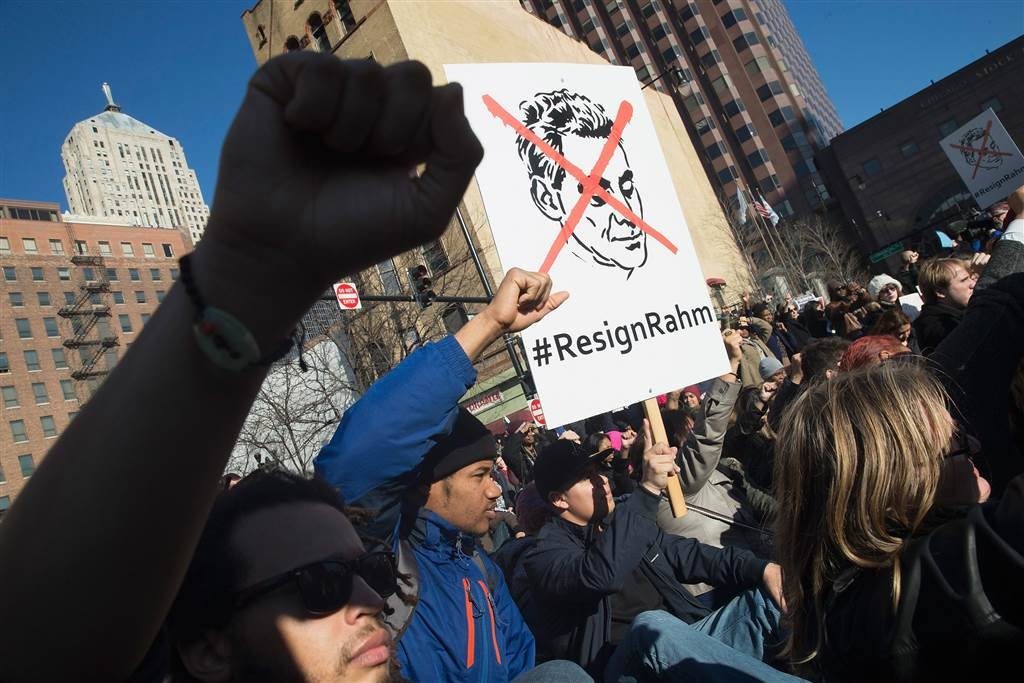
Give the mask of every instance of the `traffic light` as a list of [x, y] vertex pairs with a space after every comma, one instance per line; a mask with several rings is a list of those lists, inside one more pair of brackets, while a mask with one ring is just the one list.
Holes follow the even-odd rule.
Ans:
[[422, 264], [408, 268], [408, 274], [411, 287], [418, 302], [421, 308], [425, 308], [430, 306], [436, 294], [432, 289], [432, 283], [425, 265]]

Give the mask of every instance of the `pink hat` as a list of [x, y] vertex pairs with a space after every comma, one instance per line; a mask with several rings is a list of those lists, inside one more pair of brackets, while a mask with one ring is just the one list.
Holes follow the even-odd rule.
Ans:
[[622, 433], [619, 431], [607, 431], [606, 434], [610, 441], [613, 448], [618, 451], [621, 451], [622, 447]]

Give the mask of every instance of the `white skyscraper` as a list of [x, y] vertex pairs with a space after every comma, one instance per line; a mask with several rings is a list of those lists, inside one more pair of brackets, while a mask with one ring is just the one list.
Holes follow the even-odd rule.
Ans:
[[140, 226], [171, 228], [186, 227], [193, 243], [197, 243], [204, 231], [209, 214], [194, 171], [188, 167], [184, 152], [178, 141], [123, 113], [113, 100], [109, 86], [104, 82], [103, 89], [108, 103], [103, 112], [78, 123], [72, 128], [61, 148], [61, 157], [65, 168], [64, 187], [71, 213], [124, 219]]

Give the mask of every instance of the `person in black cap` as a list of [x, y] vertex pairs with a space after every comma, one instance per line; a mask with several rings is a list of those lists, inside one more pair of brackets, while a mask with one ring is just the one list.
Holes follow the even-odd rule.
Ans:
[[486, 427], [457, 403], [477, 378], [472, 364], [484, 349], [507, 332], [520, 331], [547, 315], [568, 297], [565, 293], [552, 293], [550, 277], [513, 268], [504, 278], [491, 303], [455, 334], [421, 348], [380, 379], [346, 413], [333, 438], [315, 459], [315, 470], [338, 489], [351, 505], [373, 511], [375, 516], [359, 531], [368, 538], [386, 539], [397, 555], [401, 591], [390, 599], [384, 621], [397, 639], [396, 654], [404, 678], [419, 681], [507, 681], [524, 676], [551, 680], [559, 671], [535, 669], [534, 638], [525, 624], [497, 566], [478, 547], [478, 536], [487, 532], [501, 491], [490, 475], [497, 455], [496, 443]]
[[[730, 665], [771, 679], [777, 672], [761, 662], [769, 643], [782, 641], [775, 635], [780, 617], [781, 576], [778, 565], [759, 559], [746, 549], [709, 547], [687, 538], [664, 533], [657, 525], [658, 503], [671, 475], [676, 476], [675, 449], [659, 442], [643, 453], [643, 479], [633, 494], [616, 501], [600, 468], [601, 453], [590, 455], [573, 444], [561, 440], [542, 451], [535, 466], [535, 485], [555, 514], [539, 532], [536, 544], [523, 560], [533, 594], [520, 607], [537, 640], [538, 659], [570, 659], [594, 675], [603, 671], [605, 680], [615, 680], [611, 672], [661, 675], [668, 670], [642, 670], [646, 640], [627, 637], [636, 616], [658, 609], [659, 632], [665, 633], [664, 619], [673, 624], [670, 636], [676, 651], [684, 651], [696, 643], [706, 652], [709, 637], [725, 643]], [[713, 614], [680, 585], [700, 581], [718, 586], [767, 589], [747, 591]], [[654, 441], [645, 422], [646, 444]], [[622, 652], [612, 658], [618, 646], [628, 640]]]

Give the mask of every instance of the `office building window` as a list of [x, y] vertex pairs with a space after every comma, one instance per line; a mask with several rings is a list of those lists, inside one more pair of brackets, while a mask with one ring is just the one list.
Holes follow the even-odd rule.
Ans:
[[917, 143], [913, 140], [909, 140], [901, 144], [899, 148], [901, 153], [904, 158], [908, 158], [916, 154], [919, 150]]
[[52, 317], [44, 317], [44, 328], [48, 337], [57, 337], [59, 334], [56, 318]]
[[41, 368], [39, 363], [38, 354], [35, 350], [23, 350], [23, 355], [26, 365], [27, 371], [39, 371]]
[[99, 250], [100, 254], [104, 256], [108, 256], [112, 255], [112, 252], [110, 244], [108, 241], [99, 241]]
[[689, 34], [690, 41], [693, 45], [697, 45], [703, 42], [709, 38], [710, 34], [708, 30], [704, 25], [696, 29]]
[[862, 168], [867, 176], [874, 176], [879, 174], [882, 170], [881, 164], [876, 157], [863, 162]]
[[70, 281], [70, 269], [66, 267], [60, 267], [57, 269], [59, 280], [64, 281]]
[[4, 281], [16, 281], [16, 272], [14, 266], [3, 266], [2, 268], [4, 276]]
[[33, 267], [29, 270], [31, 271], [32, 280], [37, 282], [45, 280], [44, 279], [43, 267]]
[[56, 369], [66, 369], [69, 367], [67, 361], [64, 350], [61, 348], [55, 348], [51, 350], [52, 356]]
[[718, 158], [723, 155], [725, 151], [725, 146], [721, 143], [716, 141], [710, 145], [707, 149], [708, 158], [711, 160]]
[[165, 299], [166, 293], [164, 290], [156, 290], [155, 292], [156, 298], [158, 303], [162, 303]]
[[31, 327], [29, 319], [25, 318], [19, 318], [15, 320], [17, 332], [20, 339], [31, 339], [32, 337]]
[[715, 49], [713, 49], [700, 57], [701, 63], [707, 68], [714, 66], [722, 61], [719, 51]]
[[162, 243], [163, 256], [171, 258], [174, 256], [172, 245], [167, 243]]
[[140, 313], [140, 318], [142, 325], [145, 325], [149, 320], [151, 316], [151, 314], [147, 313], [142, 313], [141, 315]]
[[124, 296], [122, 291], [112, 291], [111, 293], [115, 304], [125, 304]]
[[747, 49], [752, 46], [761, 43], [754, 32], [748, 32], [738, 37], [732, 42], [737, 53], [739, 53]]
[[150, 272], [151, 280], [154, 282], [158, 282], [162, 279], [160, 271], [158, 268], [152, 268], [148, 271]]
[[52, 416], [41, 416], [40, 421], [44, 437], [53, 437], [57, 436], [57, 430]]
[[747, 18], [744, 9], [737, 8], [722, 16], [723, 25], [727, 28], [734, 26], [739, 21]]
[[38, 250], [36, 240], [33, 238], [22, 238], [23, 248], [25, 254], [33, 255], [38, 254]]
[[76, 301], [76, 295], [72, 292], [64, 291], [63, 294], [66, 305], [74, 305]]
[[52, 305], [50, 296], [49, 292], [41, 291], [37, 293], [37, 297], [38, 305], [42, 307], [47, 307]]
[[998, 97], [993, 97], [981, 103], [981, 111], [991, 108], [995, 114], [1001, 111], [1003, 107]]
[[747, 160], [751, 167], [754, 168], [764, 165], [769, 159], [767, 152], [761, 148], [747, 155]]
[[377, 269], [381, 284], [384, 293], [390, 295], [401, 294], [401, 288], [399, 279], [397, 275], [395, 265], [392, 258], [377, 264]]
[[51, 254], [56, 255], [62, 255], [65, 253], [62, 241], [58, 239], [50, 239], [49, 242]]
[[178, 278], [179, 274], [179, 270], [175, 268], [171, 268], [169, 272], [171, 281], [176, 281]]
[[744, 142], [757, 135], [756, 129], [750, 124], [746, 124], [736, 129], [735, 131], [737, 138], [740, 142]]
[[724, 105], [723, 109], [727, 117], [730, 118], [746, 110], [741, 100], [732, 100]]
[[24, 442], [28, 440], [25, 424], [23, 420], [15, 420], [9, 421], [9, 425], [12, 435], [14, 443]]
[[154, 249], [153, 244], [149, 243], [143, 243], [143, 252], [145, 258], [155, 258], [155, 253]]
[[14, 386], [3, 386], [0, 390], [5, 408], [14, 408], [20, 406], [16, 389]]
[[144, 291], [140, 291], [136, 290], [135, 293], [135, 299], [137, 303], [146, 303], [146, 295]]
[[18, 456], [19, 465], [22, 477], [27, 478], [33, 474], [35, 468], [33, 456], [28, 454]]
[[[0, 255], [7, 255], [11, 253], [10, 244], [9, 238], [5, 237], [0, 237]], [[2, 211], [0, 211], [0, 215], [2, 215]]]
[[119, 314], [118, 318], [120, 326], [122, 332], [128, 333], [132, 332], [132, 325], [130, 320], [130, 316], [126, 314]]
[[0, 374], [7, 373], [9, 372], [9, 363], [8, 358], [6, 352], [0, 352]]
[[691, 18], [700, 14], [698, 7], [693, 3], [691, 2], [681, 9], [679, 12], [680, 19], [684, 22]]
[[31, 386], [36, 404], [38, 405], [42, 404], [49, 403], [48, 393], [47, 392], [45, 383], [39, 382], [41, 383], [33, 383]]
[[63, 398], [65, 401], [74, 400], [77, 398], [75, 392], [74, 381], [67, 379], [62, 379], [60, 382]]
[[24, 305], [23, 294], [20, 292], [9, 292], [9, 300], [11, 307], [23, 307]]
[[105, 271], [107, 280], [110, 282], [119, 282], [119, 277], [116, 268], [107, 268]]
[[134, 256], [134, 252], [133, 245], [129, 242], [121, 242], [121, 247], [123, 255], [131, 257]]
[[136, 282], [140, 281], [140, 273], [139, 269], [135, 268], [129, 268], [129, 276], [131, 281]]

